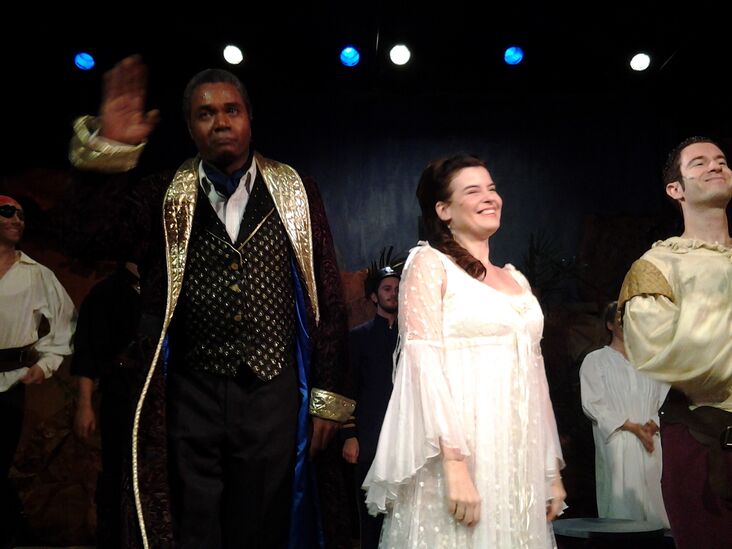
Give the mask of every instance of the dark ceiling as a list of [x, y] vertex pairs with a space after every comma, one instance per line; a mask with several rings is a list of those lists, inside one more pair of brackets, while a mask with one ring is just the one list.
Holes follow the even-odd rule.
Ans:
[[[716, 3], [710, 7], [698, 2], [673, 10], [668, 2], [638, 2], [630, 8], [616, 2], [587, 2], [571, 7], [555, 2], [505, 4], [456, 0], [439, 2], [301, 2], [294, 5], [277, 1], [257, 7], [243, 3], [197, 2], [185, 14], [147, 15], [152, 9], [124, 12], [124, 3], [110, 2], [85, 15], [78, 4], [76, 21], [47, 15], [5, 20], [6, 33], [2, 37], [5, 73], [3, 94], [11, 106], [5, 121], [23, 141], [60, 133], [65, 141], [70, 118], [97, 108], [101, 73], [122, 57], [139, 52], [150, 66], [151, 106], [176, 104], [187, 79], [203, 67], [223, 65], [219, 53], [226, 42], [235, 42], [244, 49], [247, 62], [233, 69], [249, 87], [256, 106], [273, 98], [328, 95], [389, 97], [431, 94], [477, 94], [505, 98], [516, 94], [525, 99], [550, 94], [564, 94], [578, 101], [595, 101], [598, 95], [656, 95], [672, 108], [675, 101], [703, 99], [708, 106], [718, 99], [730, 102], [727, 83], [732, 51], [727, 3]], [[414, 60], [406, 67], [394, 67], [387, 59], [388, 48], [398, 40], [411, 47]], [[342, 67], [338, 61], [338, 53], [345, 42], [360, 47], [363, 61], [355, 70]], [[80, 49], [93, 52], [99, 61], [96, 70], [84, 73], [72, 68], [73, 53]], [[653, 65], [645, 73], [633, 73], [626, 67], [632, 53], [641, 49], [653, 55]], [[519, 43], [527, 53], [523, 64], [511, 68], [501, 61], [504, 48]], [[29, 162], [27, 149], [10, 154], [4, 163]]]
[[[248, 64], [237, 69], [246, 76], [270, 79], [277, 83], [302, 82], [313, 87], [340, 85], [371, 89], [393, 85], [413, 89], [426, 86], [448, 89], [472, 89], [500, 84], [511, 86], [512, 82], [561, 86], [582, 83], [616, 86], [629, 81], [627, 63], [631, 53], [643, 49], [654, 56], [655, 64], [642, 78], [649, 79], [682, 74], [697, 61], [708, 67], [729, 62], [728, 16], [718, 8], [703, 9], [701, 4], [672, 11], [668, 2], [638, 2], [628, 9], [615, 2], [587, 2], [577, 8], [554, 2], [504, 4], [458, 0], [430, 4], [430, 2], [302, 2], [298, 3], [272, 2], [256, 9], [245, 3], [199, 3], [186, 15], [153, 16], [112, 12], [106, 19], [96, 15], [81, 16], [77, 23], [58, 25], [58, 21], [36, 22], [35, 47], [43, 47], [50, 65], [63, 66], [76, 47], [94, 51], [103, 70], [121, 56], [136, 52], [144, 54], [159, 76], [182, 73], [185, 78], [196, 68], [220, 63], [219, 50], [227, 41], [238, 43], [247, 52]], [[413, 61], [408, 67], [394, 68], [387, 60], [387, 50], [395, 41], [404, 41], [413, 49]], [[344, 69], [338, 62], [338, 50], [346, 42], [357, 44], [363, 53], [363, 62], [357, 69]], [[522, 45], [527, 53], [524, 65], [509, 68], [502, 63], [503, 48], [514, 43]]]

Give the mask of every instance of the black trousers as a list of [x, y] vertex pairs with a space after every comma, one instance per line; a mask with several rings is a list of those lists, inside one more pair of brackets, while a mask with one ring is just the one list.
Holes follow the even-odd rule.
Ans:
[[248, 371], [235, 378], [194, 371], [179, 371], [169, 373], [167, 403], [170, 470], [174, 536], [178, 548], [185, 549], [251, 548], [276, 549], [285, 547], [287, 542], [295, 452], [298, 402], [297, 373], [294, 364], [269, 382], [261, 381]]
[[21, 435], [23, 420], [26, 388], [24, 384], [18, 383], [7, 391], [0, 393], [0, 548], [10, 547], [13, 538], [19, 526], [21, 510], [16, 491], [9, 478], [9, 473]]
[[131, 451], [131, 442], [133, 407], [130, 397], [128, 372], [123, 371], [103, 375], [100, 384], [101, 399], [99, 424], [101, 439], [101, 461], [102, 469], [98, 477], [96, 496], [97, 524], [97, 549], [124, 549], [121, 530], [122, 526], [122, 495], [123, 467], [129, 464], [129, 458]]

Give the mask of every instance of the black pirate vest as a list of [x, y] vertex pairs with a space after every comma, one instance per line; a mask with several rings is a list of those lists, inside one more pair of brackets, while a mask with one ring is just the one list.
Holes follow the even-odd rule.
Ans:
[[179, 308], [176, 314], [176, 355], [185, 367], [228, 376], [236, 376], [242, 368], [250, 368], [261, 380], [271, 380], [294, 361], [296, 328], [295, 323], [295, 301], [290, 258], [290, 247], [286, 231], [262, 178], [258, 173], [243, 217], [237, 241], [233, 246], [226, 231], [204, 193], [199, 188]]

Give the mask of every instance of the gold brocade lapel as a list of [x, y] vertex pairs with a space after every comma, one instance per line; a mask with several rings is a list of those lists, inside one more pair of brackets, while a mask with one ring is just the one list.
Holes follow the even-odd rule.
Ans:
[[198, 157], [186, 161], [180, 166], [166, 192], [163, 202], [163, 218], [166, 248], [167, 281], [166, 310], [162, 329], [135, 411], [132, 438], [132, 456], [133, 488], [136, 510], [142, 537], [143, 547], [149, 548], [139, 486], [138, 461], [138, 445], [139, 425], [144, 402], [159, 359], [165, 337], [181, 292], [198, 190]]
[[199, 159], [197, 157], [186, 161], [180, 166], [166, 192], [163, 204], [163, 217], [166, 247], [166, 261], [168, 278], [165, 321], [165, 330], [171, 319], [182, 288], [185, 267], [199, 185], [198, 170]]
[[263, 157], [258, 153], [254, 153], [254, 157], [258, 168], [272, 197], [278, 212], [287, 232], [298, 262], [313, 309], [316, 323], [319, 323], [319, 310], [314, 269], [312, 231], [308, 200], [304, 185], [297, 172], [289, 166]]

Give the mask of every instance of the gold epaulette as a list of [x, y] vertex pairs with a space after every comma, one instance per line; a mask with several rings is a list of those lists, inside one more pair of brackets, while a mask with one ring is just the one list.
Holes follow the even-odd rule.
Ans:
[[667, 297], [670, 301], [674, 302], [675, 298], [672, 289], [665, 277], [661, 272], [654, 264], [647, 260], [639, 259], [633, 263], [624, 280], [618, 300], [618, 313], [622, 319], [622, 312], [626, 303], [633, 297], [644, 295], [650, 295], [655, 296], [659, 295]]

